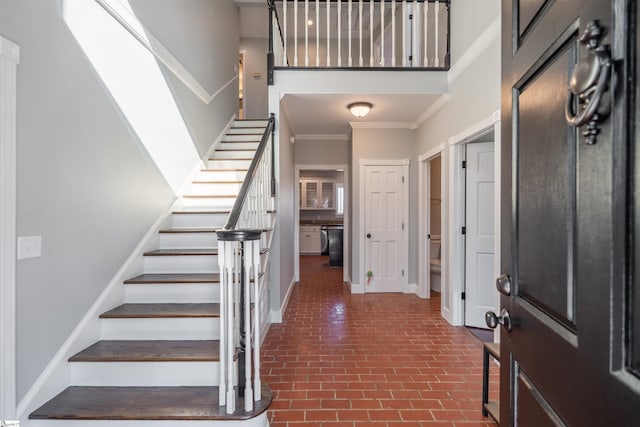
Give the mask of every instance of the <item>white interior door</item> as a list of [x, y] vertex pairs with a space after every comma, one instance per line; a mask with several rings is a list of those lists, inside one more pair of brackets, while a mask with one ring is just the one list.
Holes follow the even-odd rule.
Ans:
[[[365, 259], [364, 274], [365, 292], [369, 293], [380, 292], [403, 292], [407, 286], [407, 260], [408, 256], [407, 233], [405, 225], [408, 208], [408, 201], [406, 197], [406, 166], [368, 165], [365, 169], [365, 195], [364, 218], [366, 236], [364, 242]], [[366, 274], [371, 271], [371, 278]]]
[[494, 284], [494, 187], [494, 142], [489, 142], [467, 144], [466, 150], [467, 177], [466, 182], [466, 250], [465, 257], [466, 261], [465, 272], [465, 325], [486, 328], [484, 317], [486, 312], [495, 309], [496, 296]]

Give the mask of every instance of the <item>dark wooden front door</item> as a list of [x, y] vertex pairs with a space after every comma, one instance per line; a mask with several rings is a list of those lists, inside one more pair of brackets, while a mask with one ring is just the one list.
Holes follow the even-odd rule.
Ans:
[[[501, 327], [501, 426], [640, 426], [640, 271], [640, 246], [636, 242], [640, 226], [640, 185], [636, 127], [637, 122], [635, 84], [637, 21], [633, 0], [503, 0], [502, 66], [501, 271], [509, 278], [510, 294], [501, 296], [501, 309], [509, 312], [511, 331]], [[603, 93], [593, 122], [577, 127], [569, 125], [565, 115], [565, 105], [569, 96], [569, 118], [583, 113]], [[609, 76], [606, 67], [608, 51], [612, 58]], [[507, 287], [507, 277], [502, 278], [503, 289]], [[570, 96], [568, 86], [577, 94]]]

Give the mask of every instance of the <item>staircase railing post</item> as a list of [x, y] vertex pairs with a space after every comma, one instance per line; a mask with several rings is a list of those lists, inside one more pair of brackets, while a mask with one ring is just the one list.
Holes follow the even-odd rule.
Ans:
[[276, 197], [276, 181], [275, 172], [276, 174], [275, 167], [275, 114], [271, 112], [269, 120], [272, 122], [271, 145], [271, 197]]
[[269, 14], [269, 38], [268, 42], [267, 65], [267, 85], [274, 85], [274, 29], [273, 24], [275, 13], [275, 7], [274, 0], [268, 0]]

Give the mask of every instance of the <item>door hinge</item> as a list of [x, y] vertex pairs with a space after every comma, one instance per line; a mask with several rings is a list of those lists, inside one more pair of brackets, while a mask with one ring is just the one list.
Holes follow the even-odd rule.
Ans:
[[465, 169], [466, 169], [467, 164], [466, 160], [463, 160], [462, 163], [462, 168]]
[[466, 300], [466, 292], [462, 292], [461, 297], [462, 300]]
[[402, 269], [401, 272], [402, 276], [404, 276], [404, 269]]
[[427, 239], [431, 239], [431, 235], [429, 233], [427, 236]]
[[406, 182], [405, 181], [405, 177], [403, 175], [402, 177], [402, 183]]
[[466, 235], [466, 226], [463, 226], [461, 229], [461, 234]]
[[402, 224], [402, 230], [404, 230], [405, 226], [404, 221]]
[[413, 19], [413, 14], [409, 14], [409, 18], [408, 16], [409, 19]]

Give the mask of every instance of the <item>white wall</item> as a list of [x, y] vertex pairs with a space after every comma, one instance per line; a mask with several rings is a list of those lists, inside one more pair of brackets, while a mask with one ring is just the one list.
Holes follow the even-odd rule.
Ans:
[[[362, 239], [358, 233], [363, 219], [362, 206], [359, 206], [360, 194], [360, 159], [409, 159], [413, 157], [414, 146], [413, 131], [409, 129], [354, 128], [352, 136], [352, 151], [351, 166], [353, 171], [352, 192], [352, 259], [356, 262], [352, 263], [351, 276], [353, 283], [364, 286], [364, 273], [358, 264], [361, 249], [360, 244]], [[409, 232], [409, 251], [408, 284], [416, 283], [417, 243], [415, 233]], [[417, 185], [417, 169], [416, 162], [412, 161], [409, 167], [408, 187], [409, 194], [415, 194]], [[417, 203], [417, 198], [409, 197], [409, 231], [416, 221]]]
[[[17, 398], [22, 398], [149, 228], [174, 199], [174, 195], [88, 61], [61, 17], [61, 3], [35, 0], [3, 0], [0, 16], [0, 33], [21, 46], [21, 63], [18, 70], [17, 167], [18, 236], [42, 235], [42, 257], [17, 261]], [[236, 10], [232, 1], [192, 0], [185, 2], [138, 0], [133, 5], [158, 38], [213, 92], [232, 77], [237, 57]], [[224, 94], [207, 107], [171, 76], [167, 76], [199, 152], [203, 153], [232, 115], [236, 105], [237, 86], [231, 103]], [[203, 35], [198, 32], [207, 26], [216, 29]], [[200, 36], [207, 42], [195, 43]]]
[[[244, 100], [243, 98], [245, 118], [250, 119], [254, 118], [261, 119], [268, 117], [267, 66], [268, 39], [264, 38], [242, 38], [240, 41], [240, 51], [244, 51], [244, 66], [245, 71], [244, 82]], [[259, 78], [254, 76], [255, 72], [259, 74]]]

